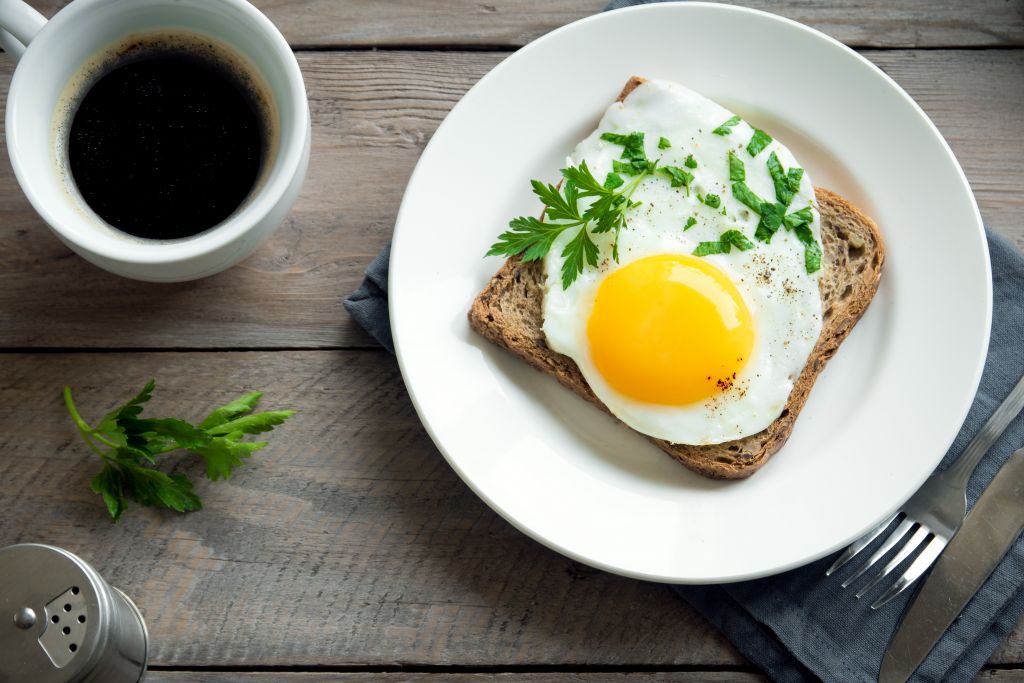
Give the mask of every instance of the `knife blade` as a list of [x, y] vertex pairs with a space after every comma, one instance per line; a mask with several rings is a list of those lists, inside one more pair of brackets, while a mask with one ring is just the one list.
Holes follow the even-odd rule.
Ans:
[[903, 683], [911, 676], [973, 596], [988, 578], [1024, 528], [1024, 447], [1013, 453], [991, 482], [939, 558], [935, 566], [903, 617], [883, 657], [879, 677], [879, 683]]

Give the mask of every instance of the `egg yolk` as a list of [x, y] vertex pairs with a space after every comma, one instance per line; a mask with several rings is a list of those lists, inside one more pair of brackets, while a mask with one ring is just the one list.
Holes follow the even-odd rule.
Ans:
[[749, 358], [754, 344], [755, 332], [750, 312], [735, 284], [721, 271], [705, 260], [690, 255], [666, 254], [643, 258], [620, 268], [608, 275], [599, 286], [587, 329], [591, 357], [597, 369], [610, 386], [619, 392], [642, 402], [666, 405], [683, 405], [705, 399], [731, 386], [737, 374]]

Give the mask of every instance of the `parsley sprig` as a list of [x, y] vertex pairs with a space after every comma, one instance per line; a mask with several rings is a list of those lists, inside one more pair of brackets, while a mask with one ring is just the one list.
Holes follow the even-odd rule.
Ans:
[[[659, 171], [669, 179], [673, 187], [688, 186], [693, 179], [692, 174], [675, 167], [658, 168], [658, 161], [646, 158], [643, 131], [628, 134], [604, 133], [601, 139], [624, 146], [621, 158], [613, 162], [613, 169], [602, 184], [595, 178], [585, 162], [561, 170], [563, 181], [561, 187], [532, 180], [533, 191], [544, 204], [543, 219], [526, 216], [511, 219], [508, 230], [502, 233], [488, 251], [487, 256], [520, 256], [525, 261], [539, 260], [548, 253], [559, 235], [568, 230], [576, 230], [576, 235], [563, 247], [561, 277], [563, 290], [568, 289], [586, 266], [597, 267], [600, 248], [590, 235], [614, 232], [611, 257], [618, 262], [619, 235], [626, 224], [626, 212], [640, 204], [630, 199], [643, 179]], [[580, 202], [586, 198], [592, 201], [581, 210]], [[622, 175], [631, 177], [628, 183]]]
[[130, 499], [144, 506], [165, 507], [182, 513], [202, 509], [202, 503], [188, 478], [179, 474], [169, 474], [155, 468], [156, 457], [182, 448], [202, 458], [206, 465], [206, 475], [210, 480], [228, 479], [234, 469], [253, 453], [267, 445], [265, 441], [242, 441], [246, 435], [269, 432], [293, 415], [295, 411], [287, 410], [252, 413], [262, 396], [261, 392], [252, 392], [213, 410], [197, 426], [177, 418], [142, 418], [143, 405], [151, 399], [156, 382], [151, 379], [136, 396], [104, 416], [94, 427], [85, 422], [77, 410], [69, 386], [63, 390], [66, 406], [84, 441], [103, 463], [103, 469], [92, 480], [91, 489], [102, 497], [113, 520], [119, 521]]
[[[617, 262], [619, 233], [626, 224], [626, 211], [636, 206], [630, 199], [642, 179], [653, 173], [653, 168], [641, 170], [627, 183], [615, 172], [609, 173], [604, 184], [598, 182], [583, 160], [578, 166], [560, 170], [564, 180], [561, 188], [535, 180], [531, 181], [534, 192], [545, 205], [543, 215], [547, 221], [525, 215], [512, 219], [509, 224], [510, 229], [502, 233], [486, 255], [520, 255], [524, 261], [538, 260], [546, 255], [559, 235], [568, 230], [577, 229], [576, 235], [562, 249], [563, 262], [561, 271], [562, 287], [567, 290], [586, 266], [597, 267], [599, 248], [590, 235], [615, 232], [611, 255]], [[582, 211], [579, 202], [585, 198], [594, 198], [593, 202]]]

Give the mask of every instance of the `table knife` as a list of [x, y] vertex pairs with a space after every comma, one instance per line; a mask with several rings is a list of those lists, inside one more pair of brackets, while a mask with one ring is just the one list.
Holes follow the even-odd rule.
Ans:
[[910, 677], [970, 600], [991, 574], [1024, 528], [1024, 447], [1012, 454], [982, 495], [946, 548], [900, 622], [881, 663], [879, 683], [902, 683]]

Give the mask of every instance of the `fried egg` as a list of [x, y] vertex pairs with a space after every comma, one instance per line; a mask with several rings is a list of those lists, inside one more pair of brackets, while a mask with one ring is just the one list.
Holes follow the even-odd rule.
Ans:
[[[595, 178], [603, 180], [622, 157], [624, 147], [601, 137], [606, 133], [625, 135], [642, 131], [647, 159], [691, 173], [690, 185], [674, 187], [662, 172], [642, 178], [630, 198], [639, 204], [626, 212], [626, 225], [618, 236], [618, 261], [611, 257], [614, 232], [593, 235], [601, 257], [597, 267], [587, 266], [567, 289], [562, 286], [563, 251], [577, 231], [563, 231], [544, 258], [546, 277], [543, 330], [549, 347], [572, 358], [598, 398], [623, 422], [641, 433], [674, 443], [700, 445], [725, 442], [762, 431], [778, 418], [819, 336], [823, 324], [818, 271], [808, 272], [804, 243], [784, 225], [766, 242], [754, 237], [761, 217], [735, 195], [736, 167], [730, 167], [729, 152], [743, 165], [746, 187], [768, 202], [777, 202], [777, 188], [767, 164], [773, 152], [785, 172], [801, 165], [779, 141], [750, 145], [757, 131], [725, 108], [674, 82], [651, 80], [608, 109], [596, 130], [574, 150], [566, 162], [573, 167], [585, 162]], [[820, 246], [820, 222], [811, 179], [805, 172], [792, 186], [786, 213], [810, 207], [809, 231]], [[693, 253], [702, 242], [718, 242], [730, 230], [739, 230], [754, 246], [700, 257]]]

